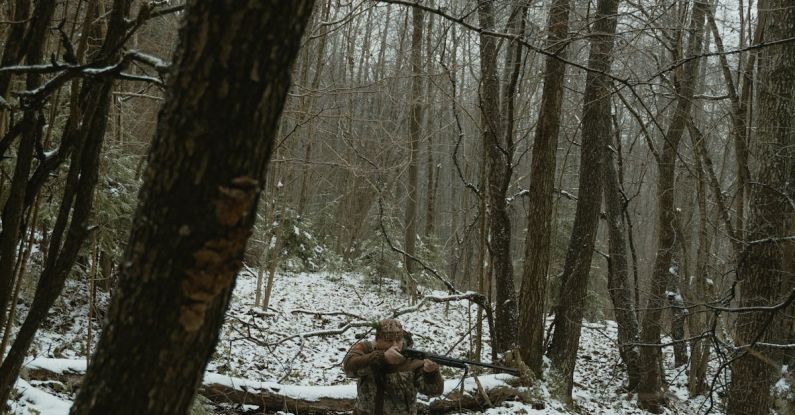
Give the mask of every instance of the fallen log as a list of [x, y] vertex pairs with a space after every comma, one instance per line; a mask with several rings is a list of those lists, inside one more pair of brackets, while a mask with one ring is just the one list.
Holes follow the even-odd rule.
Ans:
[[352, 411], [355, 400], [356, 392], [354, 385], [317, 386], [304, 386], [282, 385], [270, 382], [260, 382], [214, 374], [206, 374], [203, 385], [198, 389], [200, 394], [214, 403], [223, 404], [254, 405], [258, 407], [260, 411], [284, 411], [299, 414], [328, 413]]
[[[230, 404], [241, 409], [245, 405], [258, 407], [255, 411], [248, 410], [239, 412], [245, 414], [282, 411], [298, 414], [322, 414], [352, 411], [356, 397], [356, 384], [325, 386], [310, 386], [284, 385], [273, 382], [263, 382], [211, 373], [207, 373], [198, 393], [215, 404]], [[444, 413], [466, 409], [471, 410], [482, 410], [492, 406], [499, 406], [506, 401], [526, 401], [526, 395], [523, 389], [515, 386], [517, 378], [509, 375], [482, 375], [478, 381], [470, 377], [464, 380], [454, 379], [445, 382], [445, 391], [441, 396], [428, 399], [418, 398], [418, 413]], [[66, 384], [68, 389], [73, 391], [78, 387], [85, 370], [85, 362], [62, 359], [35, 359], [26, 365], [23, 377], [34, 380], [57, 380]], [[533, 406], [542, 405], [536, 402]]]
[[[317, 386], [303, 386], [281, 385], [265, 382], [257, 382], [217, 375], [205, 376], [205, 382], [198, 393], [215, 403], [232, 403], [240, 405], [256, 405], [259, 411], [283, 411], [297, 414], [310, 414], [344, 412], [352, 411], [356, 396], [355, 385]], [[445, 413], [464, 409], [473, 410], [481, 410], [493, 406], [499, 406], [506, 401], [524, 401], [526, 393], [508, 383], [514, 378], [507, 375], [487, 375], [480, 378], [481, 390], [474, 378], [467, 378], [464, 382], [463, 393], [460, 386], [460, 379], [448, 380], [445, 385], [445, 394], [426, 400], [419, 398], [418, 403], [418, 413]]]

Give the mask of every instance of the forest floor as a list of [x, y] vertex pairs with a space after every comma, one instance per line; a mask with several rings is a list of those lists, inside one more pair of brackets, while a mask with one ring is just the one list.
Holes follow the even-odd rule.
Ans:
[[[354, 327], [337, 334], [315, 335], [322, 331], [338, 330], [353, 321], [374, 321], [389, 315], [393, 310], [408, 307], [408, 300], [393, 280], [374, 281], [358, 274], [324, 273], [278, 274], [274, 286], [270, 307], [266, 310], [253, 306], [257, 278], [244, 272], [239, 277], [223, 332], [205, 379], [227, 379], [230, 385], [243, 383], [273, 386], [277, 382], [285, 394], [305, 395], [318, 392], [316, 386], [339, 385], [325, 390], [327, 394], [352, 397], [356, 390], [340, 368], [342, 357], [359, 336], [371, 336], [369, 327]], [[552, 396], [553, 385], [547, 380], [537, 385], [536, 391], [543, 403], [543, 410], [517, 402], [507, 402], [496, 408], [481, 409], [484, 414], [556, 414], [577, 413], [600, 414], [641, 414], [634, 396], [619, 392], [625, 377], [616, 348], [616, 325], [613, 321], [584, 322], [576, 371], [572, 405], [566, 405]], [[49, 370], [80, 374], [85, 370], [85, 352], [88, 339], [88, 322], [87, 290], [84, 283], [70, 281], [61, 299], [51, 311], [49, 319], [38, 335], [28, 363], [28, 370], [38, 367]], [[463, 301], [429, 305], [400, 317], [407, 329], [413, 332], [416, 348], [452, 356], [465, 356], [470, 349], [472, 325], [476, 318], [475, 308]], [[17, 382], [16, 393], [9, 403], [14, 414], [66, 415], [74, 397], [71, 385], [60, 380], [35, 380], [29, 379]], [[716, 390], [713, 407], [706, 397], [688, 398], [686, 386], [686, 369], [673, 367], [671, 351], [668, 347], [664, 351], [668, 382], [669, 414], [722, 414], [722, 405]], [[461, 379], [462, 371], [445, 368], [446, 392], [457, 388]], [[108, 304], [108, 294], [100, 294], [97, 300], [102, 310]], [[498, 383], [509, 375], [487, 376], [482, 379]], [[206, 406], [208, 413], [225, 413], [222, 407]], [[92, 344], [96, 339], [99, 327], [95, 321], [92, 325]], [[445, 292], [426, 292], [422, 295], [446, 296]], [[490, 348], [486, 341], [482, 356], [490, 356]], [[246, 406], [238, 411], [254, 413], [255, 407]], [[726, 379], [719, 376], [719, 386]]]

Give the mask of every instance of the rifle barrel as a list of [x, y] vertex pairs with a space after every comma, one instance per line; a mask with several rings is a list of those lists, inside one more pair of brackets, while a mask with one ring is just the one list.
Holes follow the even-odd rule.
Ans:
[[469, 360], [453, 358], [446, 356], [430, 353], [424, 351], [412, 349], [404, 349], [401, 353], [408, 357], [418, 359], [429, 359], [441, 365], [465, 369], [469, 365], [479, 366], [493, 369], [517, 376], [519, 372], [515, 369], [487, 363]]

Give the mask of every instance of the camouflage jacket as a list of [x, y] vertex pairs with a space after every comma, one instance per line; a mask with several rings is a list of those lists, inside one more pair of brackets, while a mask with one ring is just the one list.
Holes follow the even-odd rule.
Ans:
[[429, 397], [439, 395], [443, 392], [444, 384], [441, 374], [437, 371], [430, 373], [423, 372], [422, 360], [408, 360], [400, 365], [394, 366], [387, 365], [378, 359], [373, 359], [372, 363], [365, 367], [354, 371], [349, 363], [351, 358], [373, 353], [374, 349], [373, 343], [366, 341], [361, 341], [353, 346], [343, 360], [343, 368], [347, 376], [357, 379], [357, 399], [354, 410], [355, 415], [377, 415], [377, 399], [379, 386], [383, 387], [383, 412], [379, 415], [417, 414], [416, 397], [417, 391]]

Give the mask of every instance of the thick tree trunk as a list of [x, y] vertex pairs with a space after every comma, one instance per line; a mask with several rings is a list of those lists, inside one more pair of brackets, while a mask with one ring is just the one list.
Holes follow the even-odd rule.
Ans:
[[160, 113], [157, 132], [149, 154], [147, 170], [119, 280], [104, 329], [91, 365], [72, 409], [71, 414], [184, 414], [189, 408], [207, 362], [212, 354], [255, 216], [256, 204], [264, 179], [276, 127], [289, 86], [290, 69], [313, 4], [310, 0], [276, 4], [255, 2], [242, 5], [223, 1], [189, 1], [169, 84], [169, 97]]
[[557, 57], [548, 56], [545, 61], [544, 83], [539, 114], [534, 136], [529, 191], [534, 196], [529, 199], [527, 232], [525, 240], [524, 264], [521, 285], [519, 329], [518, 340], [521, 354], [530, 369], [540, 376], [542, 371], [545, 303], [547, 275], [549, 269], [552, 225], [554, 182], [556, 167], [556, 156], [557, 142], [560, 126], [565, 65], [558, 57], [565, 58], [569, 23], [570, 0], [555, 0], [550, 9], [547, 27], [548, 35], [546, 42], [546, 49]]
[[611, 114], [611, 82], [606, 73], [610, 72], [617, 20], [618, 0], [598, 0], [594, 22], [588, 66], [592, 71], [588, 71], [584, 99], [579, 194], [573, 228], [564, 265], [563, 277], [554, 324], [554, 331], [550, 351], [553, 364], [562, 377], [565, 395], [570, 397], [573, 385], [573, 377], [585, 304], [592, 257], [598, 225], [602, 195], [605, 158], [604, 150], [612, 135]]
[[[760, 169], [758, 177], [751, 186], [751, 203], [748, 231], [748, 240], [739, 260], [737, 275], [741, 282], [740, 307], [768, 306], [779, 302], [784, 294], [778, 291], [781, 280], [793, 277], [783, 273], [784, 255], [783, 242], [776, 239], [787, 237], [795, 211], [792, 201], [795, 197], [795, 168], [792, 163], [795, 158], [795, 103], [795, 44], [790, 42], [764, 48], [759, 55], [759, 115], [757, 127]], [[742, 347], [741, 356], [732, 363], [732, 379], [728, 396], [727, 414], [767, 414], [771, 404], [770, 389], [779, 372], [778, 364], [768, 351], [755, 345], [773, 337], [771, 323], [775, 316], [769, 311], [754, 311], [739, 314], [736, 323], [735, 340]], [[758, 15], [765, 16], [765, 41], [773, 41], [789, 37], [795, 32], [795, 6], [789, 0], [770, 0], [759, 5]]]
[[[674, 195], [675, 167], [678, 148], [690, 114], [698, 70], [702, 59], [694, 59], [685, 64], [676, 82], [678, 97], [672, 121], [664, 138], [660, 160], [658, 166], [657, 195], [657, 250], [647, 304], [641, 327], [640, 339], [642, 343], [659, 343], [661, 311], [665, 300], [664, 292], [668, 281], [675, 241], [675, 220]], [[663, 403], [662, 378], [659, 351], [656, 347], [646, 347], [641, 349], [641, 380], [638, 390], [638, 399], [640, 407], [659, 414]], [[692, 57], [702, 50], [704, 26], [704, 17], [709, 6], [706, 2], [694, 0], [694, 4], [689, 33], [686, 57]]]
[[[489, 206], [488, 226], [489, 234], [488, 242], [491, 266], [494, 272], [496, 317], [493, 350], [498, 353], [508, 350], [516, 345], [517, 327], [517, 304], [513, 278], [513, 267], [510, 248], [511, 238], [510, 220], [507, 209], [506, 194], [511, 177], [513, 145], [505, 140], [506, 134], [500, 109], [500, 82], [497, 71], [497, 41], [493, 36], [480, 35], [480, 60], [481, 72], [480, 99], [482, 139], [486, 156], [486, 166], [488, 178], [485, 195]], [[494, 5], [492, 0], [479, 2], [478, 14], [481, 27], [491, 30], [495, 27]]]

